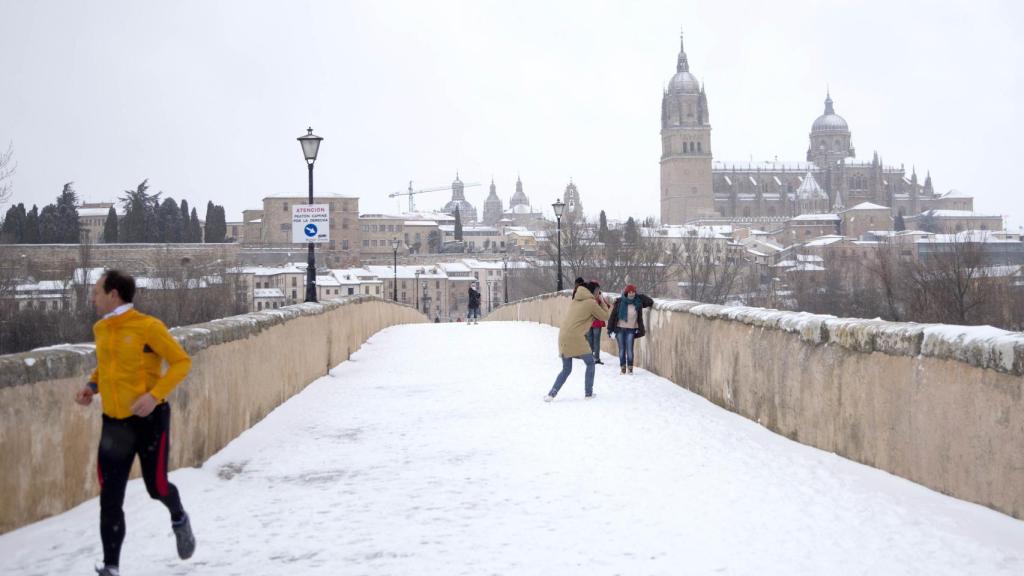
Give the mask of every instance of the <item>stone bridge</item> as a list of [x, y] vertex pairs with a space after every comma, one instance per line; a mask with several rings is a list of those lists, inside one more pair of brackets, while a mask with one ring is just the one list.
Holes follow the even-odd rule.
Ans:
[[[173, 330], [194, 358], [193, 372], [172, 396], [172, 476], [194, 518], [201, 549], [189, 564], [176, 561], [163, 509], [149, 501], [137, 480], [127, 498], [129, 532], [122, 569], [129, 574], [338, 574], [524, 574], [835, 573], [1024, 573], [1024, 335], [990, 329], [893, 323], [658, 300], [648, 319], [650, 336], [637, 342], [638, 375], [620, 377], [608, 339], [593, 401], [582, 401], [581, 364], [554, 404], [540, 402], [558, 370], [555, 327], [569, 302], [565, 294], [552, 294], [504, 306], [479, 325], [432, 324], [411, 308], [365, 295], [240, 316]], [[99, 408], [81, 409], [70, 398], [95, 364], [92, 346], [77, 344], [0, 357], [0, 531], [0, 573], [85, 574], [99, 553], [95, 467]]]

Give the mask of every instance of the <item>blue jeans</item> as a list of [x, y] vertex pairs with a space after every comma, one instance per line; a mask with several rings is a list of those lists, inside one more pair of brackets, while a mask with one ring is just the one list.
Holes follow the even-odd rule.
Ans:
[[636, 329], [618, 329], [616, 332], [616, 339], [618, 344], [619, 354], [620, 366], [632, 366], [634, 362], [634, 344]]
[[[595, 361], [592, 354], [588, 353], [581, 356], [574, 357], [584, 361], [586, 365], [585, 378], [585, 395], [590, 397], [593, 393], [593, 387], [595, 371]], [[549, 394], [552, 397], [556, 396], [572, 371], [572, 363], [573, 357], [562, 357], [562, 370], [557, 377]]]
[[587, 335], [595, 361], [599, 361], [601, 348], [600, 348], [602, 328], [598, 327], [591, 327]]
[[468, 310], [467, 320], [472, 319], [480, 319], [480, 307], [470, 307]]

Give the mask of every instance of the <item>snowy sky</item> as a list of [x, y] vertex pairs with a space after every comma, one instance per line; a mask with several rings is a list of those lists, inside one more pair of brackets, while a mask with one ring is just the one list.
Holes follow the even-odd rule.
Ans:
[[[658, 214], [660, 97], [662, 88], [674, 72], [681, 27], [693, 72], [706, 83], [713, 129], [712, 146], [717, 160], [804, 160], [810, 124], [822, 111], [826, 86], [830, 86], [837, 112], [849, 121], [859, 159], [877, 149], [885, 161], [931, 172], [938, 192], [954, 188], [975, 195], [977, 211], [1011, 215], [1010, 229], [1024, 224], [1024, 196], [1014, 192], [1024, 118], [1021, 112], [1024, 6], [1010, 1], [789, 1], [499, 2], [227, 2], [31, 1], [0, 0], [0, 144], [13, 143], [18, 163], [13, 201], [46, 204], [71, 180], [87, 201], [109, 200], [148, 177], [154, 190], [201, 206], [211, 199], [226, 206], [229, 220], [273, 193], [306, 191], [306, 175], [297, 138], [309, 124], [325, 139], [316, 168], [316, 190], [359, 196], [362, 213], [397, 210], [389, 191], [448, 185], [458, 171], [465, 182], [489, 183], [492, 175], [506, 204], [518, 173], [532, 202], [547, 209], [573, 177], [588, 213], [604, 208], [612, 218]], [[445, 191], [419, 197], [419, 208], [437, 208], [448, 198]], [[467, 189], [467, 198], [481, 209], [487, 186]]]

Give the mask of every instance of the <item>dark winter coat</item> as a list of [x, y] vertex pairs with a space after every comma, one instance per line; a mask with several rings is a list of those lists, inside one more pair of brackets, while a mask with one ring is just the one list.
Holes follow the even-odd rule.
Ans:
[[480, 292], [476, 290], [471, 287], [469, 290], [469, 301], [468, 308], [480, 308], [481, 297]]
[[[637, 308], [637, 330], [635, 338], [643, 338], [646, 334], [646, 330], [643, 317], [643, 308], [647, 308], [653, 306], [654, 301], [649, 297], [643, 294], [638, 293], [634, 298], [634, 304]], [[619, 320], [619, 307], [620, 301], [626, 296], [621, 296], [612, 306], [612, 308], [608, 323], [608, 329], [610, 335], [616, 332]]]

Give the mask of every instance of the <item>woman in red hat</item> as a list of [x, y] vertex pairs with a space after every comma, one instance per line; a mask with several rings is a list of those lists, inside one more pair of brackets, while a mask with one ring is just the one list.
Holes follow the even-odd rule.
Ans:
[[613, 304], [608, 324], [608, 333], [616, 338], [618, 345], [621, 374], [633, 374], [634, 354], [634, 342], [636, 338], [642, 338], [646, 333], [643, 318], [642, 310], [653, 305], [653, 301], [650, 297], [637, 293], [636, 285], [628, 284], [621, 297]]

